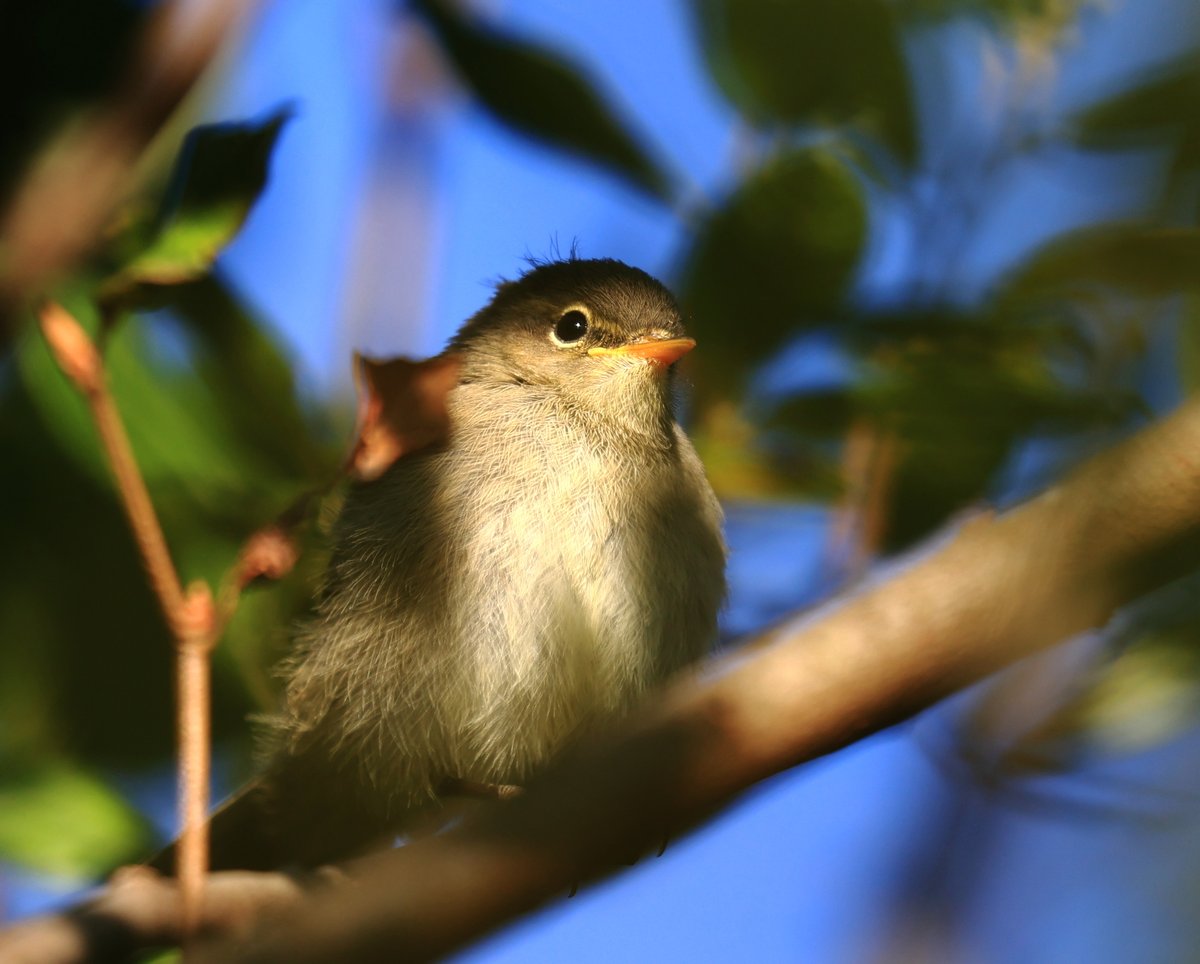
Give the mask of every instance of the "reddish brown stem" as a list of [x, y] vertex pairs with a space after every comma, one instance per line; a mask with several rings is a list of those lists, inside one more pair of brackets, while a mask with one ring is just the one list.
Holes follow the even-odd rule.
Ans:
[[834, 514], [828, 549], [829, 556], [844, 569], [851, 581], [860, 577], [882, 546], [888, 517], [888, 503], [897, 461], [897, 438], [860, 419], [851, 426], [844, 445], [842, 474], [846, 487], [845, 494]]
[[83, 328], [60, 304], [48, 303], [39, 313], [43, 331], [60, 366], [85, 397], [116, 481], [121, 503], [140, 553], [150, 583], [163, 612], [177, 651], [178, 728], [182, 833], [178, 854], [178, 870], [183, 898], [185, 933], [199, 920], [201, 897], [207, 869], [207, 812], [209, 804], [209, 716], [210, 696], [209, 657], [218, 630], [213, 601], [207, 587], [195, 585], [185, 594], [170, 555], [166, 540], [109, 387], [102, 358]]
[[209, 708], [211, 704], [210, 646], [203, 640], [193, 640], [181, 647], [178, 656], [178, 734], [181, 765], [180, 769], [179, 816], [181, 827], [176, 873], [181, 885], [184, 934], [196, 934], [202, 905], [204, 881], [208, 868], [208, 823], [211, 733]]

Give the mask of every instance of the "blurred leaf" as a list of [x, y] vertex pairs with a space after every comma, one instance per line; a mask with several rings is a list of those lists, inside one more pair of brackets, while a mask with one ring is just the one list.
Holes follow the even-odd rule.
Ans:
[[[209, 274], [195, 282], [162, 289], [164, 307], [182, 324], [187, 336], [191, 363], [205, 388], [205, 403], [230, 435], [239, 439], [242, 447], [277, 473], [303, 481], [307, 485], [322, 483], [336, 470], [339, 456], [349, 437], [348, 430], [340, 435], [330, 419], [303, 404], [292, 366], [279, 341], [270, 334], [265, 323], [251, 314], [218, 274]], [[152, 317], [146, 322], [158, 328], [168, 319]]]
[[[26, 508], [7, 528], [0, 584], [0, 730], [25, 732], [31, 741], [113, 762], [138, 763], [169, 751], [171, 743], [170, 648], [157, 605], [150, 595], [83, 400], [58, 371], [35, 328], [20, 337], [15, 365], [0, 402], [0, 442], [21, 471], [0, 476], [0, 496]], [[338, 462], [340, 446], [301, 403], [286, 359], [276, 345], [213, 277], [170, 289], [175, 316], [112, 328], [107, 343], [110, 383], [183, 578], [215, 581], [234, 560], [243, 541], [317, 484], [327, 482]], [[217, 655], [216, 730], [223, 737], [246, 733], [247, 694], [235, 673], [242, 676], [260, 704], [271, 697], [261, 666], [266, 655], [277, 655], [287, 626], [306, 602], [311, 568], [302, 559], [300, 572], [246, 597]], [[93, 332], [99, 323], [85, 296], [93, 285], [81, 278], [61, 298]]]
[[1053, 353], [1064, 356], [1088, 356], [1092, 347], [1081, 334], [1077, 325], [1059, 314], [1037, 314], [986, 310], [977, 314], [943, 309], [917, 309], [851, 316], [839, 323], [838, 334], [859, 352], [872, 357], [898, 345], [934, 348], [951, 355], [960, 353], [977, 357], [1022, 354], [1041, 356]]
[[995, 25], [1013, 32], [1033, 28], [1046, 35], [1052, 35], [1077, 22], [1081, 8], [1087, 5], [1097, 5], [1104, 0], [898, 0], [895, 4], [897, 15], [905, 17], [946, 17], [971, 14], [987, 17]]
[[6, 776], [0, 784], [0, 858], [45, 872], [76, 876], [93, 876], [142, 856], [151, 839], [144, 821], [115, 793], [97, 778], [64, 764], [52, 764]]
[[0, 207], [7, 208], [6, 198], [28, 161], [56, 127], [77, 111], [108, 95], [127, 72], [130, 54], [145, 16], [145, 7], [122, 0], [42, 0], [36, 3], [8, 3], [4, 7], [5, 28], [0, 33], [0, 70], [4, 75], [3, 88], [11, 93], [5, 98], [3, 135], [0, 139]]
[[[186, 326], [172, 328], [167, 319], [116, 328], [107, 338], [105, 354], [109, 382], [149, 486], [194, 499], [197, 511], [227, 518], [235, 503], [246, 534], [269, 520], [303, 489], [326, 481], [336, 465], [337, 451], [312, 417], [301, 407], [287, 362], [278, 347], [213, 278], [172, 289], [170, 299]], [[58, 371], [40, 338], [24, 338], [16, 358], [34, 401], [44, 413], [48, 427], [96, 478], [107, 484], [109, 476], [86, 405]], [[95, 328], [99, 322], [86, 300], [75, 297], [68, 302], [76, 317]], [[165, 336], [183, 356], [173, 363], [163, 359], [159, 343]], [[264, 499], [264, 488], [275, 493]]]
[[167, 189], [152, 224], [139, 219], [125, 225], [112, 246], [124, 264], [101, 286], [101, 299], [111, 301], [127, 297], [138, 284], [169, 285], [196, 279], [206, 273], [221, 250], [234, 238], [266, 184], [270, 158], [283, 125], [291, 115], [280, 111], [261, 124], [213, 124], [193, 128], [184, 141]]
[[705, 376], [721, 382], [744, 375], [747, 366], [767, 358], [793, 331], [820, 321], [840, 304], [854, 275], [867, 234], [867, 209], [861, 186], [847, 167], [831, 152], [818, 148], [785, 154], [751, 176], [699, 230], [683, 270], [682, 299], [690, 316], [689, 324], [704, 347], [704, 357], [718, 360], [721, 369], [705, 369]]
[[801, 447], [759, 432], [731, 402], [723, 401], [709, 406], [689, 432], [714, 490], [723, 499], [759, 501], [789, 499], [807, 499], [823, 501], [833, 498], [840, 490], [840, 479], [836, 466], [812, 447]]
[[1001, 300], [1035, 298], [1062, 294], [1073, 289], [1116, 288], [1138, 295], [1156, 297], [1173, 295], [1195, 287], [1200, 281], [1200, 228], [1170, 228], [1147, 225], [1105, 225], [1080, 230], [1055, 239], [1037, 251], [1006, 280], [999, 294]]
[[414, 0], [414, 6], [431, 26], [443, 50], [483, 105], [505, 123], [535, 138], [583, 156], [611, 170], [655, 197], [671, 200], [671, 180], [615, 116], [587, 79], [574, 67], [553, 51], [530, 44], [464, 15], [457, 6], [444, 0]]
[[1088, 108], [1077, 115], [1073, 124], [1077, 138], [1084, 146], [1103, 147], [1120, 147], [1160, 141], [1163, 137], [1186, 126], [1193, 126], [1200, 122], [1200, 55], [1192, 54], [1154, 70], [1133, 87]]
[[853, 388], [801, 393], [789, 398], [774, 408], [768, 420], [769, 425], [812, 438], [842, 439], [861, 410], [859, 400]]
[[902, 454], [893, 489], [887, 548], [900, 550], [940, 526], [950, 514], [986, 496], [993, 478], [1017, 440], [1035, 433], [1071, 433], [1087, 428], [1117, 424], [1139, 410], [1136, 396], [1075, 390], [1062, 386], [1041, 357], [1023, 354], [977, 355], [944, 353], [932, 347], [916, 345], [889, 357], [877, 376], [855, 388], [856, 413], [896, 436]]
[[901, 41], [889, 2], [880, 0], [691, 0], [710, 70], [727, 98], [755, 124], [833, 124], [862, 123], [876, 132], [901, 160], [910, 165], [916, 156], [916, 132], [907, 67]]
[[1061, 770], [1078, 761], [1081, 751], [1090, 747], [1108, 753], [1134, 753], [1156, 746], [1194, 725], [1200, 713], [1200, 671], [1195, 652], [1195, 638], [1189, 639], [1190, 653], [1179, 643], [1160, 636], [1148, 636], [1095, 670], [1079, 693], [1030, 734], [1020, 762], [1034, 761], [1039, 767]]

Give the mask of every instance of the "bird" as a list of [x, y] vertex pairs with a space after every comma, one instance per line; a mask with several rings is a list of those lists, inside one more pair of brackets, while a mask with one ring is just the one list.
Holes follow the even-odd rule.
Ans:
[[212, 869], [310, 868], [342, 860], [401, 832], [406, 820], [434, 805], [447, 781], [483, 788], [521, 786], [571, 743], [622, 714], [711, 651], [726, 588], [722, 511], [692, 444], [676, 420], [676, 361], [694, 346], [669, 289], [646, 272], [613, 259], [571, 258], [535, 262], [517, 278], [499, 283], [489, 303], [466, 321], [446, 348], [460, 359], [459, 375], [446, 400], [451, 428], [445, 443], [400, 459], [377, 479], [352, 486], [333, 529], [332, 552], [312, 616], [299, 630], [283, 667], [283, 707], [266, 722], [267, 761], [261, 778], [215, 813], [211, 823]]

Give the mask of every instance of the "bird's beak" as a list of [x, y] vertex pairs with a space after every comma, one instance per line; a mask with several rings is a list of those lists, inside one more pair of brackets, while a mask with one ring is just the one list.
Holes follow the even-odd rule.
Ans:
[[694, 339], [685, 337], [670, 339], [649, 339], [613, 348], [595, 347], [588, 349], [588, 356], [612, 355], [645, 359], [663, 366], [669, 366], [695, 347], [696, 343]]

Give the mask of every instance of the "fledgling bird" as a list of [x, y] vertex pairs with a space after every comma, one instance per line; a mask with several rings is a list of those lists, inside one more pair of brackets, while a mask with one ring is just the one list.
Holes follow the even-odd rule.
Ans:
[[444, 780], [490, 785], [519, 785], [575, 737], [629, 707], [710, 648], [725, 588], [720, 509], [695, 452], [673, 416], [673, 363], [692, 347], [670, 292], [649, 275], [616, 260], [569, 260], [538, 264], [519, 279], [501, 284], [491, 302], [466, 322], [448, 347], [462, 358], [459, 381], [447, 398], [452, 430], [445, 446], [401, 459], [377, 480], [354, 487], [336, 524], [334, 549], [315, 617], [300, 634], [295, 655], [287, 662], [285, 706], [272, 725], [276, 749], [263, 779], [215, 815], [212, 833], [214, 867], [311, 866], [350, 855], [431, 803]]

